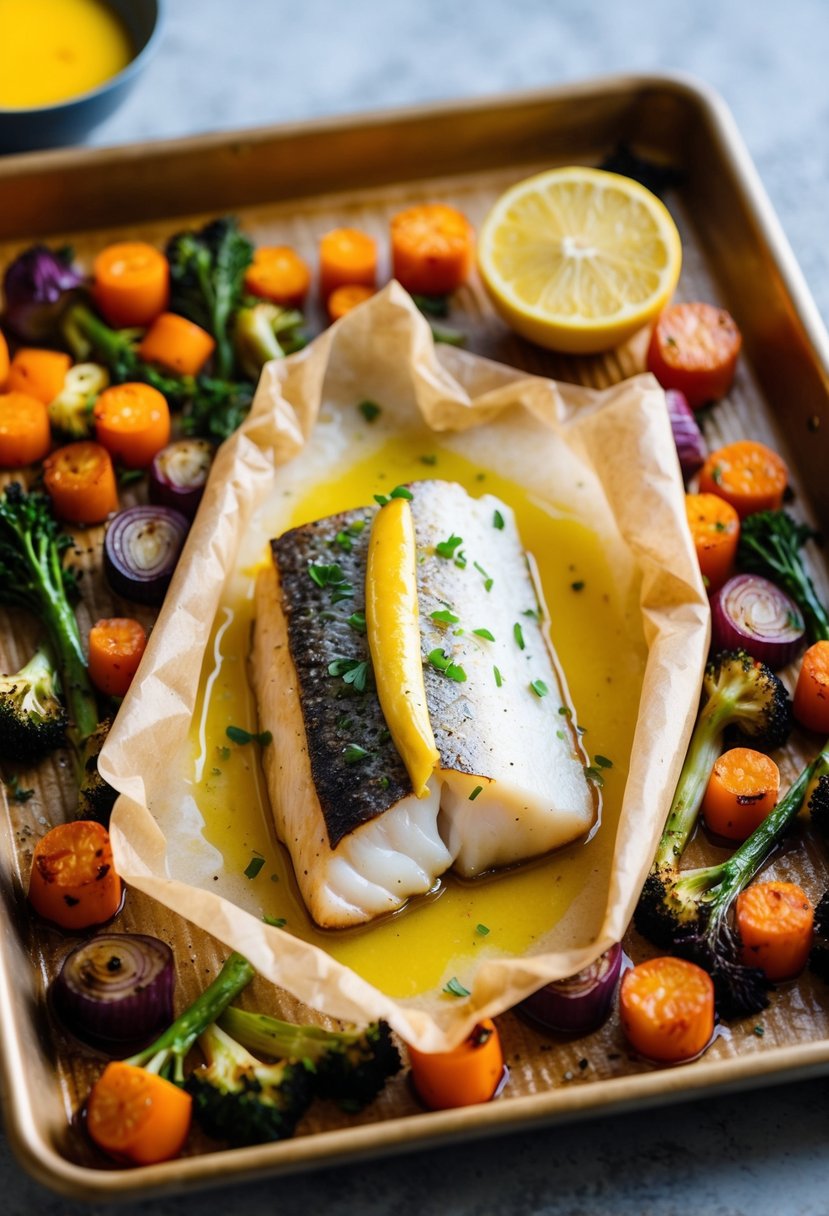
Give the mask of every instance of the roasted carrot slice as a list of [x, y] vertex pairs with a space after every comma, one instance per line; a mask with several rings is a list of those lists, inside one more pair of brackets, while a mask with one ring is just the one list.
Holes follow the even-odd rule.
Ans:
[[21, 348], [15, 354], [11, 362], [7, 377], [7, 390], [24, 393], [36, 398], [47, 405], [61, 392], [67, 374], [71, 366], [70, 356], [63, 352], [48, 349], [28, 348]]
[[111, 618], [98, 620], [89, 632], [88, 661], [89, 675], [95, 687], [101, 692], [107, 695], [120, 697], [125, 695], [132, 681], [146, 647], [146, 632], [139, 621], [129, 618]]
[[35, 397], [19, 392], [9, 392], [0, 395], [0, 468], [18, 468], [41, 460], [49, 450], [51, 439], [47, 407]]
[[684, 393], [692, 407], [697, 408], [709, 401], [717, 400], [726, 395], [731, 386], [743, 339], [735, 321], [726, 310], [703, 302], [671, 304], [659, 317], [653, 331], [647, 357], [647, 367], [663, 387], [678, 390]]
[[358, 284], [374, 288], [376, 284], [377, 270], [377, 252], [375, 240], [367, 234], [355, 229], [345, 227], [332, 230], [325, 234], [319, 242], [319, 261], [320, 293], [323, 300], [327, 300], [331, 293], [340, 286]]
[[776, 509], [781, 506], [788, 479], [787, 466], [779, 455], [762, 443], [751, 440], [739, 440], [710, 454], [699, 474], [699, 492], [713, 494], [722, 498], [734, 507], [741, 519], [756, 512]]
[[147, 468], [155, 456], [169, 441], [171, 429], [170, 413], [166, 399], [158, 390], [146, 384], [136, 382], [111, 386], [98, 397], [93, 410], [97, 439], [114, 457], [130, 468]]
[[192, 1099], [183, 1089], [153, 1073], [122, 1061], [112, 1061], [90, 1091], [86, 1109], [86, 1126], [91, 1139], [109, 1155], [136, 1165], [147, 1165], [171, 1159], [179, 1153], [188, 1135], [191, 1119]]
[[475, 242], [474, 230], [466, 216], [453, 207], [438, 202], [415, 205], [393, 216], [391, 222], [392, 274], [409, 293], [430, 296], [441, 296], [453, 292], [466, 280], [474, 262]]
[[311, 273], [307, 264], [292, 248], [285, 246], [263, 246], [255, 250], [252, 262], [245, 273], [244, 282], [245, 288], [249, 293], [284, 307], [301, 308], [310, 286]]
[[336, 288], [328, 297], [326, 306], [330, 321], [334, 322], [342, 317], [375, 294], [375, 288], [361, 284], [347, 284]]
[[108, 246], [98, 254], [93, 263], [94, 294], [97, 305], [107, 321], [115, 327], [146, 326], [166, 308], [169, 300], [169, 265], [163, 254], [153, 246], [140, 241], [126, 241]]
[[736, 922], [742, 944], [741, 961], [748, 966], [759, 967], [771, 981], [778, 981], [795, 977], [806, 965], [812, 945], [814, 915], [812, 906], [804, 891], [794, 883], [772, 881], [751, 885], [738, 896], [736, 903]]
[[29, 901], [39, 915], [65, 929], [74, 931], [109, 921], [119, 911], [122, 895], [122, 883], [114, 868], [110, 837], [103, 825], [91, 820], [77, 820], [51, 829], [35, 846], [28, 893]]
[[715, 1004], [713, 983], [709, 975], [693, 963], [675, 957], [659, 957], [642, 963], [627, 971], [623, 977], [620, 990], [620, 1015], [623, 1028], [633, 1047], [644, 1056], [659, 1062], [674, 1063], [694, 1058], [706, 1047], [713, 1033]]
[[764, 819], [777, 803], [780, 786], [780, 770], [771, 758], [753, 749], [738, 747], [725, 752], [715, 763], [703, 800], [702, 811], [708, 828], [719, 835], [737, 841], [744, 841]]
[[7, 342], [1, 330], [0, 333], [0, 390], [5, 389], [10, 365], [9, 352]]
[[713, 494], [686, 494], [686, 513], [701, 572], [708, 590], [715, 591], [725, 583], [732, 573], [740, 534], [740, 521], [736, 510], [725, 499]]
[[504, 1072], [504, 1057], [497, 1029], [491, 1019], [484, 1019], [475, 1028], [469, 1037], [455, 1049], [447, 1052], [426, 1053], [409, 1046], [412, 1081], [421, 1100], [431, 1109], [445, 1109], [487, 1102], [494, 1096]]
[[57, 449], [46, 458], [43, 465], [45, 487], [51, 499], [56, 516], [71, 523], [86, 525], [101, 523], [118, 508], [118, 494], [113, 464], [108, 452], [99, 444], [89, 441], [79, 441]]
[[804, 654], [797, 680], [793, 702], [793, 711], [797, 720], [809, 730], [825, 734], [829, 731], [829, 641], [821, 640], [809, 647]]
[[148, 362], [157, 364], [179, 375], [197, 375], [202, 369], [215, 348], [215, 340], [209, 333], [191, 321], [177, 314], [166, 312], [159, 315], [152, 323], [138, 347], [139, 356]]

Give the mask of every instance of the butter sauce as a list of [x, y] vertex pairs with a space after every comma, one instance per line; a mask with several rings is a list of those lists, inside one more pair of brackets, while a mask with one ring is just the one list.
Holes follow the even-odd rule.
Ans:
[[104, 0], [0, 0], [0, 108], [14, 109], [44, 106], [78, 96], [96, 87], [120, 72], [132, 59], [133, 51], [127, 31], [116, 14]]
[[454, 975], [463, 983], [479, 958], [518, 955], [541, 948], [557, 924], [557, 946], [568, 946], [566, 915], [578, 904], [589, 908], [591, 879], [598, 890], [605, 889], [626, 777], [646, 656], [639, 625], [625, 616], [598, 536], [562, 507], [557, 510], [531, 496], [517, 484], [469, 461], [429, 433], [395, 435], [362, 459], [296, 500], [288, 527], [365, 504], [398, 483], [436, 477], [458, 481], [473, 495], [489, 492], [501, 497], [514, 509], [524, 547], [533, 555], [551, 618], [551, 634], [578, 712], [586, 752], [613, 760], [604, 769], [602, 824], [586, 843], [578, 843], [517, 868], [467, 883], [447, 874], [431, 895], [414, 900], [398, 914], [362, 928], [339, 932], [321, 931], [312, 924], [298, 893], [287, 852], [277, 843], [255, 744], [236, 746], [224, 734], [230, 724], [256, 731], [256, 708], [244, 669], [251, 627], [255, 568], [244, 571], [219, 613], [204, 668], [192, 733], [192, 795], [204, 819], [203, 835], [224, 859], [224, 870], [240, 876], [255, 892], [263, 916], [285, 923], [286, 930], [316, 945], [394, 998], [411, 998], [441, 987]]

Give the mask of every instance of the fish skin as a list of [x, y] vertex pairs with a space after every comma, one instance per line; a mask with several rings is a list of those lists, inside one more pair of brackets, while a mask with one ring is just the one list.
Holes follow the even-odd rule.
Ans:
[[[371, 662], [365, 634], [355, 630], [345, 622], [351, 613], [365, 611], [365, 570], [372, 511], [363, 509], [343, 513], [290, 530], [270, 544], [278, 576], [282, 609], [286, 619], [290, 653], [295, 667], [313, 777], [332, 849], [347, 834], [412, 793], [410, 778], [389, 736], [371, 674]], [[329, 663], [343, 657], [368, 663], [369, 677], [365, 692], [357, 692], [341, 678], [329, 675]], [[339, 566], [352, 594], [332, 604], [332, 588], [318, 586], [307, 573], [311, 564]], [[370, 754], [355, 763], [346, 763], [342, 750], [355, 743]], [[351, 549], [344, 549], [334, 541], [339, 534], [348, 537]], [[360, 523], [366, 524], [355, 536], [347, 531]]]
[[[459, 484], [426, 480], [411, 485], [417, 552], [418, 599], [427, 706], [440, 759], [442, 790], [441, 830], [458, 872], [467, 878], [548, 852], [586, 834], [595, 822], [598, 800], [584, 773], [586, 760], [571, 721], [569, 695], [544, 626], [539, 594], [510, 508], [491, 494], [474, 500]], [[457, 682], [434, 668], [428, 655], [441, 649], [467, 678]], [[435, 547], [453, 533], [463, 538], [451, 558], [438, 556]], [[456, 625], [437, 625], [430, 614], [447, 607], [460, 619]], [[530, 685], [539, 679], [547, 686], [547, 695], [537, 696]], [[495, 641], [475, 637], [474, 629], [489, 629]], [[494, 667], [501, 673], [502, 685], [496, 683]], [[496, 511], [503, 526], [495, 527]], [[516, 625], [524, 648], [516, 640]]]

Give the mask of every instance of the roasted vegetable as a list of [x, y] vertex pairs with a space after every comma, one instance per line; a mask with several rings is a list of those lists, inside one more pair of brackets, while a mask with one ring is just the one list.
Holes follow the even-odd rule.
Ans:
[[33, 343], [50, 341], [57, 331], [60, 317], [83, 282], [83, 275], [72, 266], [72, 251], [67, 249], [53, 250], [41, 245], [35, 245], [22, 253], [7, 267], [3, 282], [3, 293], [5, 301], [4, 325], [24, 342]]
[[816, 534], [808, 524], [796, 522], [786, 511], [766, 511], [752, 515], [743, 522], [737, 561], [743, 569], [759, 574], [779, 584], [795, 601], [804, 615], [811, 641], [829, 640], [829, 614], [819, 597], [799, 551]]
[[40, 648], [18, 672], [11, 675], [0, 675], [0, 757], [26, 764], [32, 764], [63, 743], [67, 722], [66, 713], [58, 694], [58, 679], [50, 653]]

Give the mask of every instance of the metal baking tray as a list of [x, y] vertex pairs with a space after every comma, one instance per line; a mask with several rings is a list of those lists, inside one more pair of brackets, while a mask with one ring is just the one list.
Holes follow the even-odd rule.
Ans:
[[[352, 222], [384, 238], [389, 214], [410, 200], [437, 198], [457, 204], [477, 223], [504, 187], [537, 169], [570, 162], [598, 164], [621, 143], [678, 171], [678, 182], [666, 198], [683, 234], [684, 260], [679, 296], [717, 301], [732, 311], [744, 333], [744, 355], [733, 391], [705, 420], [711, 445], [746, 435], [767, 439], [790, 461], [799, 509], [823, 524], [829, 523], [829, 339], [729, 112], [710, 90], [682, 76], [612, 77], [529, 93], [114, 149], [64, 151], [0, 159], [0, 265], [35, 239], [72, 243], [84, 258], [117, 233], [159, 240], [191, 218], [234, 210], [257, 240], [278, 238], [313, 257], [316, 236], [334, 223]], [[539, 1034], [510, 1013], [499, 1019], [512, 1080], [501, 1098], [484, 1106], [444, 1112], [423, 1112], [401, 1075], [361, 1117], [323, 1109], [306, 1118], [293, 1141], [230, 1151], [196, 1137], [179, 1160], [140, 1169], [118, 1169], [94, 1154], [78, 1127], [78, 1109], [98, 1065], [51, 1022], [44, 994], [67, 941], [29, 918], [24, 897], [33, 841], [71, 811], [72, 794], [61, 756], [19, 777], [36, 795], [21, 805], [8, 798], [0, 823], [0, 894], [5, 912], [0, 930], [0, 1076], [7, 1133], [21, 1163], [42, 1182], [69, 1196], [94, 1200], [144, 1197], [403, 1151], [604, 1113], [829, 1072], [829, 1014], [824, 997], [808, 976], [779, 990], [766, 1014], [723, 1030], [702, 1059], [683, 1067], [655, 1069], [629, 1054], [615, 1017], [593, 1036], [567, 1041]], [[602, 357], [557, 357], [523, 342], [503, 328], [475, 280], [457, 295], [451, 323], [469, 334], [469, 349], [533, 372], [601, 388], [642, 369], [643, 340]], [[211, 939], [133, 891], [116, 927], [151, 932], [171, 942], [179, 964], [179, 1001], [190, 1001], [225, 953]], [[81, 626], [118, 608], [100, 576], [96, 550], [101, 530], [87, 533], [82, 561], [88, 568]], [[815, 896], [827, 886], [827, 866], [811, 845], [796, 855], [784, 851], [774, 862], [775, 876], [796, 878]], [[3, 615], [0, 619], [0, 662], [11, 671], [34, 642], [25, 621]], [[246, 1003], [301, 1017], [297, 1002], [256, 980]], [[795, 744], [782, 758], [784, 781], [796, 772], [802, 755]], [[644, 946], [631, 938], [627, 948], [638, 958]], [[826, 592], [825, 568], [817, 561], [816, 576]]]

